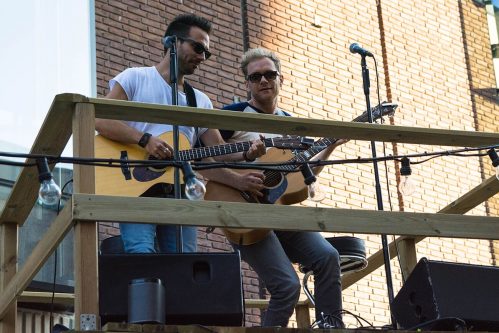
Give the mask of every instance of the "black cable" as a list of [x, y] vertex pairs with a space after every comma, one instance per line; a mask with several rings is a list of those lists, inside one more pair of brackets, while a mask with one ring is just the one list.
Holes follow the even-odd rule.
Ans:
[[[53, 275], [52, 292], [50, 308], [49, 321], [49, 326], [52, 331], [53, 323], [53, 312], [55, 300], [56, 279], [57, 273], [57, 266], [58, 252], [59, 246], [57, 246], [54, 252], [54, 270]], [[56, 215], [58, 216], [60, 212], [61, 201], [62, 197], [58, 201]], [[65, 183], [61, 190], [61, 193], [63, 193], [65, 188], [69, 183], [73, 182], [73, 179], [71, 179]]]
[[[389, 176], [388, 171], [387, 160], [384, 161], [387, 193], [388, 201], [391, 213], [393, 210], [393, 204], [391, 198], [391, 193], [389, 183]], [[392, 235], [393, 240], [395, 245], [395, 250], [400, 269], [402, 276], [402, 280], [405, 281], [406, 279], [404, 275], [404, 271], [402, 270], [400, 253], [398, 243], [394, 241], [396, 240], [396, 236]], [[375, 71], [376, 75], [377, 85], [377, 90], [378, 104], [381, 108], [381, 102], [379, 88], [380, 84], [379, 83], [379, 73], [376, 58], [374, 58]], [[383, 142], [383, 156], [387, 156], [386, 151], [386, 142]], [[381, 123], [385, 122], [384, 121], [383, 117], [381, 117]]]
[[465, 330], [467, 329], [467, 325], [465, 321], [463, 319], [455, 317], [442, 317], [444, 318], [439, 318], [421, 323], [409, 328], [405, 329], [405, 330], [409, 331], [416, 330], [420, 331], [420, 328], [422, 328], [432, 324], [436, 324], [440, 322], [443, 322], [453, 320], [458, 326], [454, 326], [454, 330], [461, 329]]
[[[460, 153], [484, 150], [488, 150], [492, 148], [498, 148], [499, 144], [493, 145], [434, 152], [427, 152], [415, 154], [401, 155], [394, 156], [392, 155], [373, 158], [363, 158], [338, 160], [296, 161], [276, 163], [250, 163], [252, 164], [237, 162], [193, 162], [194, 169], [224, 168], [229, 167], [237, 169], [253, 169], [283, 171], [290, 171], [281, 169], [286, 166], [300, 166], [307, 163], [314, 166], [322, 166], [339, 164], [370, 163], [374, 161], [382, 161], [399, 160], [404, 157], [411, 158], [434, 156], [436, 157], [447, 156], [470, 157], [483, 156], [487, 153], [473, 154], [462, 154]], [[133, 160], [107, 159], [63, 157], [50, 155], [28, 154], [23, 154], [0, 152], [0, 156], [8, 157], [29, 158], [37, 158], [46, 157], [50, 164], [61, 163], [95, 166], [121, 168], [125, 164], [130, 167], [155, 167], [159, 169], [170, 167], [181, 167], [182, 161], [164, 160]], [[35, 163], [29, 163], [15, 162], [0, 160], [0, 164], [30, 167], [36, 165]], [[426, 162], [427, 160], [421, 161], [411, 161], [411, 164], [418, 164]], [[271, 168], [280, 166], [282, 168]]]

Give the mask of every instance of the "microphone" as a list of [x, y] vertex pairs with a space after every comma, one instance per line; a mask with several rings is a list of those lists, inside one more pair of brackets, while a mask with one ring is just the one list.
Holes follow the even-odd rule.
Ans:
[[176, 42], [177, 36], [175, 35], [171, 36], [167, 36], [163, 37], [161, 41], [164, 46], [165, 49], [168, 49], [172, 47], [172, 44]]
[[350, 52], [353, 53], [357, 53], [364, 57], [366, 56], [373, 57], [374, 57], [372, 53], [367, 50], [363, 48], [357, 43], [352, 43], [349, 48]]

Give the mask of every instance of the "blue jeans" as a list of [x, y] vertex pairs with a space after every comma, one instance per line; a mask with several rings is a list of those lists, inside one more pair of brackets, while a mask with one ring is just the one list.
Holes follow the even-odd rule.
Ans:
[[300, 295], [300, 281], [291, 262], [302, 264], [314, 271], [315, 285], [314, 291], [316, 306], [316, 317], [320, 318], [321, 311], [325, 314], [337, 314], [342, 308], [340, 259], [338, 251], [318, 233], [313, 232], [274, 231], [268, 237], [258, 243], [246, 246], [232, 244], [234, 248], [240, 251], [242, 259], [250, 265], [264, 282], [270, 294], [269, 306], [262, 322], [262, 326], [277, 326], [286, 327]]
[[[121, 237], [123, 241], [124, 248], [126, 253], [177, 253], [176, 234], [176, 225], [159, 225], [151, 224], [129, 223], [120, 223], [120, 227]], [[197, 227], [188, 227], [182, 226], [183, 252], [197, 252]]]
[[[176, 231], [177, 225], [161, 225], [137, 223], [120, 223], [120, 227], [121, 237], [123, 241], [124, 248], [126, 253], [177, 253]], [[197, 252], [197, 227], [186, 226], [182, 226], [182, 244], [183, 252]], [[159, 183], [155, 185], [140, 196], [144, 197], [151, 197], [174, 198], [172, 185]]]

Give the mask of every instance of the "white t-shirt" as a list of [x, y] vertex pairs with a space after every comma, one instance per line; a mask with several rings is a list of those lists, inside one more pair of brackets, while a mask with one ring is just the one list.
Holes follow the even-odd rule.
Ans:
[[[119, 83], [124, 90], [127, 96], [129, 101], [168, 105], [172, 105], [172, 93], [170, 85], [166, 82], [155, 67], [138, 67], [127, 69], [119, 74], [109, 82], [111, 91], [115, 84]], [[166, 124], [158, 124], [126, 121], [128, 125], [142, 132], [148, 132], [155, 136], [168, 132], [173, 130], [173, 126]], [[214, 108], [208, 96], [196, 89], [194, 89], [197, 105], [200, 108]], [[192, 146], [196, 140], [195, 135], [195, 128], [191, 126], [179, 126], [179, 132], [183, 133], [189, 140]], [[188, 106], [185, 93], [179, 91], [178, 96], [178, 104], [181, 106]], [[206, 132], [207, 128], [198, 128], [198, 134], [199, 136]]]

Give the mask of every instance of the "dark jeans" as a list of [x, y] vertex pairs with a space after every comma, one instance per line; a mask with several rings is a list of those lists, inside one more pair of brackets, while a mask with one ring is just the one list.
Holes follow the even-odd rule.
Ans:
[[316, 317], [320, 318], [321, 311], [325, 314], [335, 314], [342, 309], [340, 258], [337, 250], [317, 232], [274, 231], [266, 238], [258, 243], [246, 246], [232, 244], [234, 248], [239, 250], [243, 259], [252, 267], [264, 282], [271, 296], [268, 309], [262, 322], [262, 326], [279, 326], [286, 327], [300, 294], [300, 281], [291, 262], [301, 264], [313, 270], [315, 279], [315, 287]]

